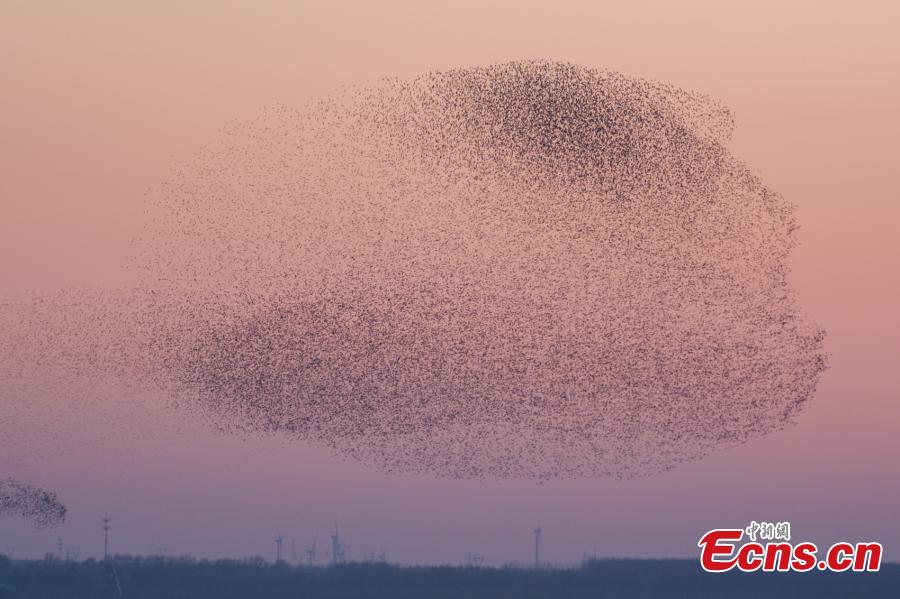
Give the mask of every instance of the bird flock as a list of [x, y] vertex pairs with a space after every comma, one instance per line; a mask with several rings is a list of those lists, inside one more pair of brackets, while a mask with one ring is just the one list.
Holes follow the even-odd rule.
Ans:
[[728, 109], [702, 95], [607, 71], [548, 61], [519, 61], [485, 67], [456, 69], [347, 87], [301, 106], [267, 107], [250, 121], [234, 122], [148, 194], [147, 222], [126, 263], [141, 283], [128, 289], [67, 290], [8, 301], [6, 364], [61, 366], [83, 377], [116, 375], [164, 392], [174, 408], [198, 415], [220, 430], [241, 434], [280, 434], [325, 446], [384, 471], [455, 478], [631, 477], [650, 474], [784, 428], [812, 396], [826, 365], [823, 330], [803, 319], [787, 275], [797, 227], [792, 206], [726, 149], [734, 121]]
[[61, 525], [65, 519], [66, 509], [57, 499], [56, 494], [12, 479], [0, 479], [0, 517], [9, 515], [21, 517], [29, 521], [37, 527], [53, 527]]

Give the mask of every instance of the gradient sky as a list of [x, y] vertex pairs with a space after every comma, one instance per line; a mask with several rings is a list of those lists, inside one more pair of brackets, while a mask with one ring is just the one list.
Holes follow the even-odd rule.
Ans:
[[99, 520], [106, 511], [113, 519], [112, 550], [122, 552], [273, 557], [277, 531], [305, 548], [317, 534], [321, 546], [337, 520], [355, 558], [364, 546], [387, 549], [389, 559], [406, 562], [459, 562], [472, 550], [493, 564], [530, 559], [532, 529], [538, 517], [544, 529], [544, 553], [550, 561], [575, 562], [586, 551], [612, 556], [696, 557], [696, 541], [708, 528], [745, 526], [750, 520], [792, 521], [794, 539], [820, 542], [876, 540], [884, 543], [887, 559], [900, 560], [900, 412], [895, 375], [900, 349], [900, 242], [897, 237], [900, 118], [900, 40], [895, 31], [900, 9], [896, 3], [748, 2], [739, 7], [716, 2], [636, 3], [447, 3], [442, 8], [416, 3], [186, 3], [37, 3], [5, 0], [0, 10], [0, 291], [9, 292], [129, 282], [119, 265], [141, 224], [141, 197], [229, 121], [251, 117], [263, 104], [294, 104], [346, 82], [527, 58], [563, 60], [659, 80], [707, 93], [734, 109], [738, 127], [730, 148], [798, 207], [800, 246], [793, 256], [793, 281], [806, 316], [826, 329], [831, 366], [797, 426], [656, 476], [629, 481], [469, 482], [381, 474], [330, 456], [327, 450], [281, 439], [244, 439], [219, 435], [156, 407], [155, 397], [100, 390], [99, 407], [70, 420], [54, 411], [63, 398], [34, 393], [26, 417], [0, 413], [0, 433], [23, 436], [22, 454], [0, 456], [1, 473], [55, 488], [69, 508], [69, 521], [59, 530], [37, 531], [14, 519], [0, 519], [0, 551], [35, 557], [55, 548], [57, 536], [86, 556], [103, 551]]

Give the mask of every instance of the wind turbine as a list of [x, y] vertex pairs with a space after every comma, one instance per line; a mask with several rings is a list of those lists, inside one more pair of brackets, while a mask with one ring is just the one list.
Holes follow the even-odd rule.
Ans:
[[279, 531], [278, 536], [275, 540], [276, 548], [276, 563], [281, 563], [281, 555], [283, 540], [284, 539]]
[[332, 564], [335, 565], [343, 561], [343, 550], [340, 541], [339, 537], [339, 533], [337, 524], [335, 524], [335, 530], [333, 535], [331, 535], [332, 545]]

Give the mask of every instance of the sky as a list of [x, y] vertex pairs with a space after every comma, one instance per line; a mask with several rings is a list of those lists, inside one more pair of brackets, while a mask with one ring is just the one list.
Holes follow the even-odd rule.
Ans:
[[460, 563], [471, 550], [493, 565], [531, 559], [532, 528], [540, 521], [546, 560], [570, 564], [587, 552], [605, 556], [694, 558], [697, 541], [708, 529], [745, 526], [750, 520], [791, 521], [794, 538], [819, 542], [882, 541], [887, 559], [900, 561], [900, 409], [894, 376], [900, 341], [896, 174], [900, 168], [900, 41], [894, 31], [900, 8], [889, 2], [622, 3], [357, 3], [206, 2], [133, 4], [91, 1], [64, 5], [6, 0], [0, 8], [0, 291], [7, 293], [129, 283], [121, 263], [142, 223], [143, 195], [232, 121], [251, 118], [260, 107], [277, 103], [296, 105], [345, 83], [520, 59], [547, 58], [618, 71], [707, 93], [735, 111], [737, 128], [729, 148], [797, 207], [799, 246], [792, 256], [792, 281], [805, 315], [828, 331], [829, 369], [795, 426], [658, 475], [630, 480], [468, 481], [381, 474], [316, 447], [282, 438], [244, 438], [216, 433], [180, 414], [158, 409], [155, 397], [110, 385], [97, 391], [100, 408], [62, 417], [54, 409], [62, 399], [35, 391], [25, 397], [28, 417], [0, 413], [0, 431], [34, 440], [21, 455], [0, 456], [7, 474], [54, 488], [70, 510], [66, 524], [57, 530], [38, 530], [11, 518], [0, 519], [0, 552], [34, 557], [55, 549], [58, 537], [85, 557], [102, 553], [101, 516], [111, 516], [113, 552], [187, 554], [206, 557], [273, 556], [277, 534], [305, 549], [317, 537], [321, 548], [337, 522], [353, 557], [382, 546], [391, 560], [409, 563]]

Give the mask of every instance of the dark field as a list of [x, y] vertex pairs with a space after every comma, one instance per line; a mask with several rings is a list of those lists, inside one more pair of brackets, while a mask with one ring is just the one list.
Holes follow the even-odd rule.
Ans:
[[[123, 598], [188, 598], [392, 598], [504, 598], [515, 599], [542, 598], [759, 598], [900, 598], [900, 564], [884, 564], [880, 572], [864, 574], [843, 573], [765, 574], [730, 573], [719, 575], [705, 574], [693, 560], [604, 560], [588, 562], [578, 568], [533, 570], [517, 568], [429, 567], [405, 567], [386, 564], [363, 563], [311, 568], [269, 564], [260, 559], [237, 561], [197, 561], [188, 559], [117, 557], [113, 563]], [[120, 596], [111, 567], [93, 560], [77, 562], [11, 560], [0, 555], [0, 599], [89, 598]]]

